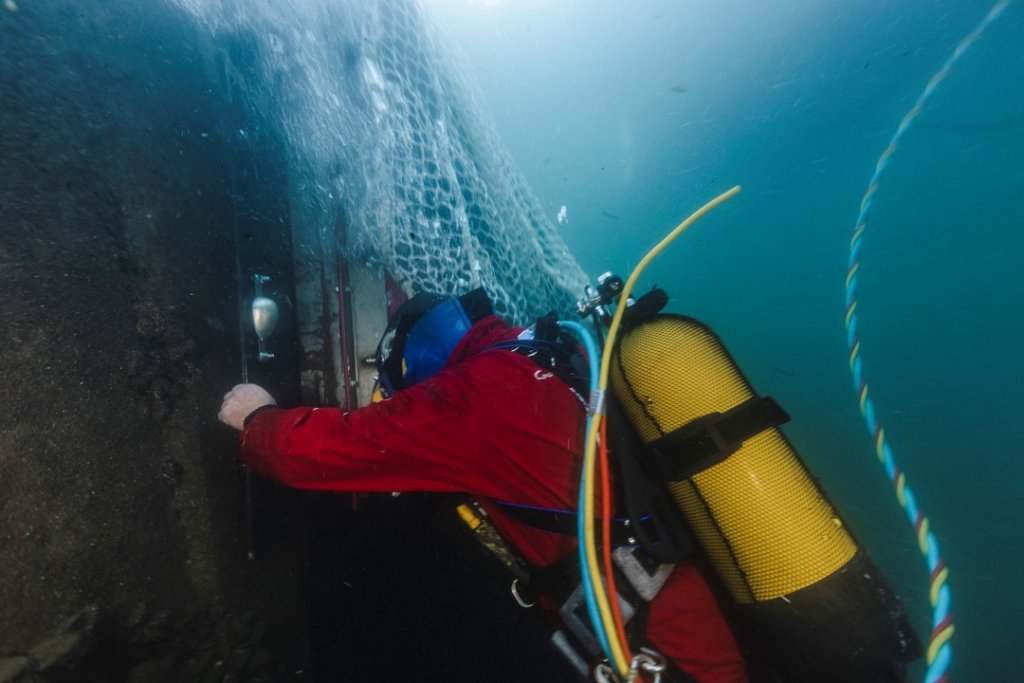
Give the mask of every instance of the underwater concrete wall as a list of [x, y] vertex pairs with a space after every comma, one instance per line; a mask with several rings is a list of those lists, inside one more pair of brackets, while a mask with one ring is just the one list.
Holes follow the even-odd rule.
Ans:
[[[451, 526], [451, 508], [430, 496], [361, 498], [294, 492], [255, 478], [250, 527], [235, 434], [215, 419], [223, 393], [241, 380], [244, 355], [250, 380], [267, 386], [283, 405], [301, 401], [300, 372], [338, 373], [336, 358], [308, 358], [318, 320], [299, 320], [295, 276], [313, 280], [332, 243], [324, 232], [353, 214], [323, 205], [335, 196], [317, 185], [319, 175], [303, 176], [274, 97], [275, 78], [261, 69], [268, 48], [255, 33], [227, 32], [214, 37], [181, 4], [136, 0], [107, 3], [5, 1], [0, 14], [0, 683], [106, 681], [410, 680], [524, 680], [561, 675], [546, 646], [547, 634], [509, 600], [505, 578], [469, 537]], [[494, 258], [523, 260], [500, 272], [507, 310], [569, 301], [578, 271], [563, 267], [564, 245], [545, 250], [537, 204], [489, 136], [474, 140], [466, 131], [446, 156], [477, 148], [496, 171], [476, 170], [467, 156], [451, 196], [488, 220], [469, 221], [457, 210], [442, 227], [493, 248]], [[255, 273], [271, 277], [263, 289], [281, 306], [281, 323], [269, 345], [275, 360], [258, 364], [250, 323], [244, 322]], [[395, 187], [397, 215], [421, 225], [428, 194]], [[403, 2], [385, 3], [413, 44], [417, 36]], [[523, 229], [537, 231], [532, 249], [520, 254], [496, 245], [516, 243]], [[446, 259], [477, 272], [458, 240]], [[346, 60], [362, 39], [344, 37]], [[331, 5], [333, 11], [364, 11], [361, 5]], [[469, 109], [462, 109], [460, 128], [472, 128]], [[386, 44], [392, 72], [402, 61]], [[516, 289], [528, 273], [532, 288]]]
[[[291, 261], [283, 172], [271, 127], [258, 125], [272, 112], [245, 111], [226, 83], [211, 79], [187, 21], [156, 3], [132, 2], [107, 4], [56, 2], [0, 6], [0, 414], [0, 680], [221, 680], [229, 672], [241, 680], [268, 680], [304, 658], [299, 573], [302, 563], [301, 502], [275, 488], [271, 520], [261, 520], [258, 560], [247, 561], [245, 509], [234, 434], [215, 420], [222, 393], [240, 379], [235, 231], [246, 265], [274, 276], [281, 293], [288, 293]], [[275, 371], [263, 371], [261, 379], [286, 399], [294, 395], [294, 344], [283, 334]], [[261, 137], [237, 132], [259, 128], [269, 132]], [[285, 323], [289, 314], [287, 297], [280, 297]]]

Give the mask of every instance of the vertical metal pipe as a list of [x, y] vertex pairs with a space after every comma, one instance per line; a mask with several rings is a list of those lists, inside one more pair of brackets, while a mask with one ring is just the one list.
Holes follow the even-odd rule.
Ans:
[[[232, 224], [235, 253], [236, 277], [238, 309], [239, 339], [239, 347], [242, 383], [247, 384], [249, 379], [246, 344], [246, 309], [244, 305], [245, 300], [240, 249], [240, 236], [237, 213], [234, 206], [236, 199], [236, 186], [234, 172], [232, 169], [230, 181], [232, 208]], [[242, 464], [244, 483], [245, 511], [247, 540], [247, 555], [250, 560], [255, 560], [255, 536], [253, 514], [253, 500], [252, 477], [251, 471], [246, 465]]]

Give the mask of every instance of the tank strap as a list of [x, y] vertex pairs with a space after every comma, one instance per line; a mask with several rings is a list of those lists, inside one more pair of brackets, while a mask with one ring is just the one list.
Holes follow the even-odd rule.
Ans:
[[[531, 528], [575, 537], [577, 533], [577, 511], [521, 505], [503, 501], [493, 500], [501, 511], [514, 520]], [[628, 518], [612, 518], [611, 539], [613, 546], [634, 546], [639, 544], [635, 525], [646, 527], [651, 525], [650, 517], [644, 517], [637, 520], [635, 524]]]
[[651, 476], [664, 481], [679, 481], [684, 480], [723, 461], [742, 446], [744, 441], [762, 432], [786, 423], [791, 417], [770, 397], [760, 397], [756, 396], [723, 413], [716, 412], [700, 417], [648, 444], [644, 464]]

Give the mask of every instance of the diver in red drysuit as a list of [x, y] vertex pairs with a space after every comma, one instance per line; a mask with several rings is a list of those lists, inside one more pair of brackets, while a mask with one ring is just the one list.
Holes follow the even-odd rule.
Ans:
[[[476, 496], [507, 541], [535, 566], [552, 565], [576, 549], [576, 538], [529, 527], [511, 519], [488, 499], [558, 509], [575, 509], [584, 407], [566, 383], [525, 356], [506, 349], [489, 349], [495, 344], [516, 338], [521, 331], [492, 315], [476, 322], [455, 346], [441, 372], [393, 394], [389, 399], [346, 413], [336, 408], [278, 408], [269, 394], [254, 384], [239, 385], [226, 395], [220, 419], [241, 431], [242, 458], [253, 470], [285, 485], [305, 489], [370, 492], [412, 491], [463, 492]], [[701, 573], [692, 563], [681, 562], [650, 605], [646, 636], [652, 646], [700, 683], [744, 683], [748, 677], [736, 641]]]

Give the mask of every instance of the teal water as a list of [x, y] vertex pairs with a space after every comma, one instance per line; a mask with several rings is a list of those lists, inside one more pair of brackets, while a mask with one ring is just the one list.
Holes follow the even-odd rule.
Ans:
[[[980, 2], [760, 3], [739, 0], [717, 3], [508, 2], [440, 3], [436, 9], [474, 70], [505, 143], [553, 218], [564, 204], [569, 219], [560, 230], [585, 269], [595, 275], [608, 269], [625, 275], [647, 250], [692, 210], [735, 183], [744, 191], [678, 240], [649, 268], [640, 286], [661, 285], [673, 296], [672, 308], [707, 321], [721, 335], [760, 392], [774, 396], [795, 416], [787, 431], [863, 543], [905, 599], [923, 639], [930, 634], [927, 571], [913, 533], [875, 456], [859, 410], [847, 363], [844, 324], [844, 286], [851, 235], [862, 195], [880, 153], [924, 86], [991, 6]], [[1018, 1], [996, 20], [944, 81], [892, 159], [877, 195], [861, 250], [858, 320], [868, 386], [889, 442], [937, 537], [949, 568], [956, 628], [950, 681], [1024, 681], [1017, 655], [1024, 642], [1020, 631], [1024, 454], [1021, 288], [1024, 258], [1024, 4]]]
[[[480, 196], [495, 195], [515, 221], [476, 225], [504, 237], [533, 203], [515, 192], [518, 174], [492, 175], [505, 160], [410, 7], [416, 2], [174, 0], [84, 4], [9, 0], [0, 7], [0, 158], [10, 201], [3, 206], [9, 311], [0, 327], [21, 345], [20, 329], [53, 341], [7, 349], [55, 406], [74, 396], [74, 419], [55, 430], [27, 418], [36, 397], [8, 399], [16, 429], [51, 432], [5, 472], [8, 551], [24, 567], [9, 574], [49, 579], [7, 582], [0, 661], [31, 647], [84, 604], [100, 601], [112, 620], [88, 643], [95, 666], [151, 679], [154, 664], [196, 650], [193, 627], [167, 651], [178, 617], [159, 616], [180, 594], [139, 568], [155, 562], [214, 597], [222, 583], [206, 580], [215, 567], [235, 585], [233, 552], [242, 561], [243, 505], [227, 492], [235, 482], [225, 464], [207, 494], [199, 492], [205, 456], [234, 459], [234, 445], [204, 436], [223, 391], [237, 380], [233, 336], [238, 256], [266, 272], [262, 252], [317, 260], [320, 247], [294, 246], [292, 237], [314, 228], [365, 229], [364, 240], [377, 237], [374, 227], [419, 224], [430, 240], [454, 227], [415, 222], [438, 208], [437, 194], [418, 190], [437, 180], [415, 154], [473, 162], [447, 176], [454, 204], [482, 212]], [[989, 2], [868, 0], [860, 3], [645, 0], [422, 0], [446, 26], [481, 90], [503, 140], [553, 222], [564, 205], [568, 218], [558, 229], [588, 273], [623, 274], [690, 211], [737, 182], [741, 195], [700, 222], [653, 263], [640, 288], [658, 284], [673, 295], [672, 309], [705, 319], [723, 337], [761, 393], [775, 396], [795, 419], [785, 428], [848, 522], [908, 604], [922, 637], [928, 637], [926, 563], [878, 463], [856, 404], [845, 348], [844, 281], [857, 208], [877, 158], [900, 120]], [[862, 248], [857, 329], [876, 410], [949, 562], [956, 635], [950, 681], [1019, 681], [1024, 431], [1019, 276], [1024, 271], [1024, 2], [1016, 1], [954, 68], [897, 150], [877, 196]], [[516, 664], [544, 669], [540, 646], [511, 637], [503, 579], [480, 575], [445, 528], [435, 529], [429, 501], [408, 496], [353, 513], [347, 496], [326, 503], [310, 559], [314, 668], [325, 678], [404, 680], [425, 670], [459, 680], [482, 680], [479, 670], [518, 680]], [[78, 480], [108, 482], [101, 506], [80, 496], [87, 489], [40, 478], [38, 464], [65, 450]], [[257, 493], [258, 538], [294, 536], [307, 527]], [[266, 582], [289, 564], [260, 560], [231, 590], [263, 604]], [[166, 446], [171, 454], [205, 444], [183, 460], [165, 459], [161, 446], [121, 465], [133, 434]], [[235, 543], [207, 556], [184, 542], [205, 544], [208, 517]], [[210, 399], [195, 425], [186, 407], [155, 432], [174, 406]], [[270, 617], [304, 639], [294, 606]], [[137, 606], [166, 626], [138, 633]], [[113, 437], [84, 438], [114, 415]], [[125, 535], [110, 536], [109, 512], [125, 519]], [[110, 552], [140, 559], [108, 571]], [[181, 397], [193, 377], [189, 362], [211, 369]], [[96, 300], [109, 283], [119, 288], [118, 302]], [[293, 585], [272, 591], [275, 603], [292, 600]], [[85, 332], [71, 348], [64, 322]], [[69, 284], [114, 278], [95, 291]], [[359, 575], [357, 596], [338, 567]], [[195, 334], [194, 351], [176, 335]]]

